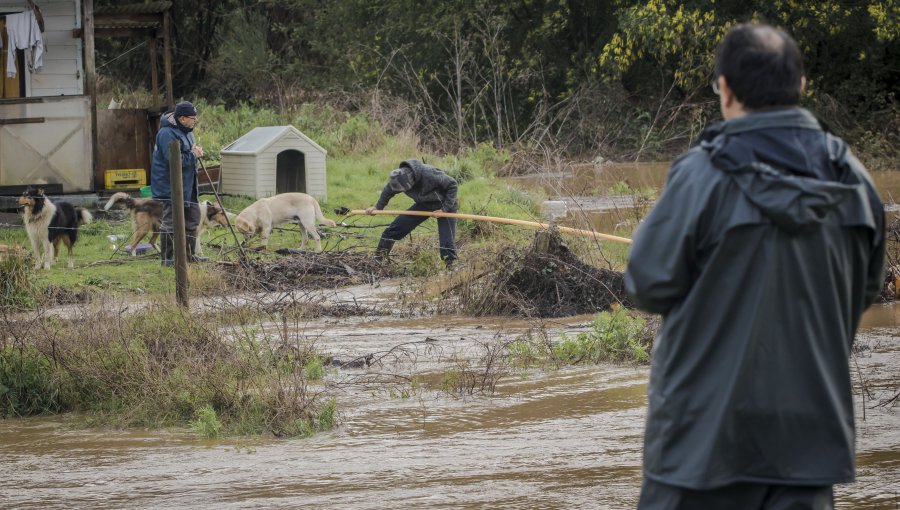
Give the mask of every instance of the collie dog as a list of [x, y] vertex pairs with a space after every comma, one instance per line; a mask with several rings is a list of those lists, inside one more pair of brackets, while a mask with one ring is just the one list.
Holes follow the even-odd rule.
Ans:
[[49, 269], [54, 261], [61, 242], [66, 246], [68, 254], [68, 268], [73, 268], [74, 264], [72, 259], [73, 247], [77, 239], [80, 225], [91, 223], [92, 216], [88, 210], [65, 202], [54, 203], [45, 196], [42, 188], [34, 189], [28, 188], [17, 201], [20, 207], [24, 208], [24, 224], [36, 259], [34, 268], [39, 270], [42, 264], [44, 269]]
[[[149, 233], [150, 237], [149, 242], [158, 249], [157, 241], [163, 213], [163, 202], [150, 198], [134, 198], [124, 192], [118, 192], [113, 194], [104, 206], [104, 210], [109, 210], [117, 203], [122, 203], [130, 212], [132, 220], [132, 227], [133, 233], [128, 243], [132, 256], [136, 256], [137, 252], [135, 248]], [[195, 241], [195, 254], [202, 254], [200, 237], [207, 227], [218, 225], [227, 227], [226, 212], [216, 204], [204, 200], [199, 203], [200, 213], [200, 220]]]
[[322, 252], [320, 237], [315, 229], [317, 219], [326, 225], [335, 226], [335, 222], [324, 217], [319, 204], [315, 198], [304, 193], [297, 192], [280, 194], [258, 200], [240, 212], [235, 220], [235, 226], [244, 236], [248, 240], [258, 234], [261, 235], [261, 245], [264, 250], [267, 246], [269, 237], [273, 228], [278, 225], [298, 220], [302, 227], [302, 242], [300, 248], [304, 248], [308, 239], [307, 233], [315, 240], [317, 252]]

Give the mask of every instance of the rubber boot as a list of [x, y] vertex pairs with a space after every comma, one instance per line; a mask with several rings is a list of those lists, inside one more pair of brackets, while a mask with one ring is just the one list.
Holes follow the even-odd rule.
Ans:
[[379, 242], [374, 255], [375, 260], [380, 263], [384, 263], [387, 259], [394, 243], [394, 241], [390, 239], [386, 239], [382, 238]]
[[210, 260], [206, 257], [203, 257], [195, 254], [195, 250], [197, 241], [196, 231], [186, 231], [186, 238], [188, 257], [188, 261], [193, 263], [200, 262], [207, 262]]
[[161, 248], [160, 253], [162, 266], [174, 266], [175, 261], [174, 258], [174, 236], [170, 233], [161, 233], [160, 236]]

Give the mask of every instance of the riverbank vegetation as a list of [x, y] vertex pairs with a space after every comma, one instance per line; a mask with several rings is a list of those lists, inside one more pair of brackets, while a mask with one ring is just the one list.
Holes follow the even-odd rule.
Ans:
[[151, 304], [138, 312], [122, 313], [110, 308], [73, 310], [68, 318], [50, 317], [43, 314], [2, 314], [5, 333], [0, 342], [0, 418], [75, 412], [89, 424], [122, 427], [167, 427], [192, 425], [205, 436], [260, 434], [279, 436], [302, 436], [331, 427], [335, 420], [335, 405], [316, 384], [323, 374], [321, 359], [310, 346], [300, 342], [295, 337], [261, 333], [259, 323], [240, 319], [259, 320], [259, 314], [240, 314], [231, 322], [219, 322], [211, 315], [191, 315], [171, 305]]

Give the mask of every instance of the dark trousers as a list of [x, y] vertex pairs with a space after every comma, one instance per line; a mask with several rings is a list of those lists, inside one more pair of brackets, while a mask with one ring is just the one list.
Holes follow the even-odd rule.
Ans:
[[[174, 231], [172, 202], [169, 200], [163, 200], [164, 205], [160, 228], [161, 250], [161, 259], [164, 264], [171, 265], [174, 261], [174, 244], [173, 231]], [[188, 258], [193, 258], [197, 232], [201, 218], [199, 204], [196, 200], [189, 203], [185, 203], [184, 207], [186, 240], [186, 247]]]
[[825, 510], [834, 508], [833, 486], [795, 486], [746, 483], [738, 483], [715, 489], [705, 490], [696, 490], [667, 485], [644, 478], [638, 510], [704, 510], [708, 509], [723, 510]]
[[[400, 215], [383, 231], [378, 250], [384, 252], [389, 252], [395, 242], [405, 237], [429, 217], [422, 216]], [[437, 218], [440, 250], [440, 256], [442, 260], [451, 262], [457, 259], [455, 242], [456, 218]], [[411, 211], [433, 211], [441, 209], [441, 204], [420, 204], [416, 203], [406, 210]]]
[[[185, 203], [184, 207], [185, 221], [185, 229], [189, 234], [196, 231], [200, 223], [200, 212], [199, 203], [195, 202]], [[174, 230], [173, 219], [173, 213], [172, 202], [164, 199], [163, 204], [164, 205], [160, 229], [161, 234], [172, 234]]]

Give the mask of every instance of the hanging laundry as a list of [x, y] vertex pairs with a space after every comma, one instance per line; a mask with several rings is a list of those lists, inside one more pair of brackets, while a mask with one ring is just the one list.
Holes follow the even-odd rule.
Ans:
[[31, 49], [31, 57], [28, 61], [28, 65], [31, 72], [39, 72], [42, 67], [43, 49], [42, 35], [33, 11], [28, 10], [20, 13], [6, 15], [6, 24], [8, 39], [7, 77], [14, 77], [16, 73], [16, 49]]

